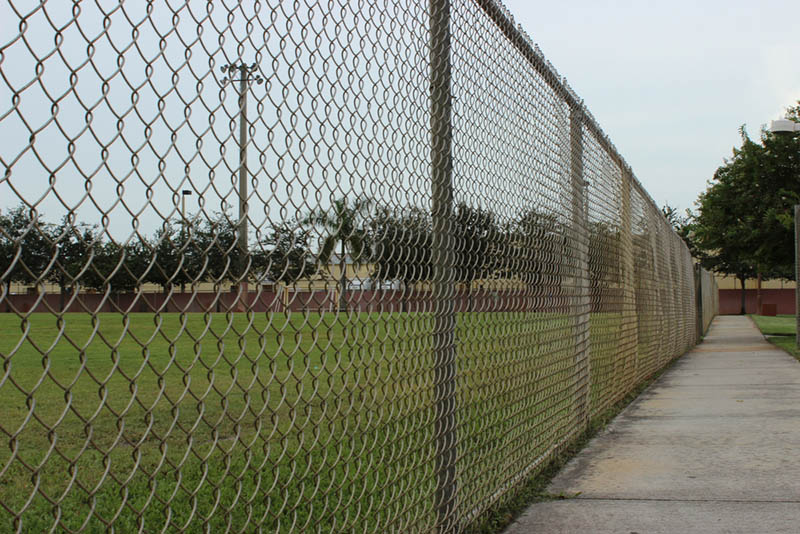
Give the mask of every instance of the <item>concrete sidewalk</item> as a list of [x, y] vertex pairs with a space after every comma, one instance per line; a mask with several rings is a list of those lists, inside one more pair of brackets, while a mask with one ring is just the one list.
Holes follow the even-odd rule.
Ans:
[[765, 341], [748, 317], [723, 316], [716, 318], [704, 342], [681, 359], [616, 418], [609, 427], [563, 469], [550, 486], [549, 492], [576, 498], [534, 504], [505, 532], [509, 534], [536, 533], [620, 533], [625, 534], [680, 533], [800, 533], [800, 362]]

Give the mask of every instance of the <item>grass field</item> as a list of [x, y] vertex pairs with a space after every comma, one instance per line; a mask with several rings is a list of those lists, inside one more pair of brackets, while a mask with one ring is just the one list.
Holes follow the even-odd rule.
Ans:
[[764, 316], [756, 315], [750, 315], [758, 327], [770, 342], [794, 356], [800, 360], [800, 350], [798, 350], [796, 343], [796, 317], [792, 315]]
[[[435, 427], [433, 317], [427, 314], [294, 314], [136, 314], [64, 315], [34, 314], [24, 321], [12, 314], [0, 314], [0, 352], [4, 361], [0, 395], [0, 427], [6, 447], [0, 448], [0, 501], [7, 507], [0, 517], [0, 529], [19, 524], [25, 532], [48, 531], [57, 520], [66, 528], [102, 533], [112, 521], [118, 532], [186, 529], [190, 532], [252, 531], [258, 524], [268, 531], [356, 531], [405, 526], [409, 530], [429, 528], [434, 513], [436, 431]], [[462, 506], [479, 506], [488, 492], [567, 433], [573, 417], [575, 324], [570, 316], [510, 313], [459, 313], [457, 319], [457, 387], [459, 456], [462, 467]], [[593, 365], [609, 384], [629, 372], [615, 356], [623, 323], [615, 313], [592, 317]], [[602, 379], [591, 394], [596, 404], [604, 399]]]

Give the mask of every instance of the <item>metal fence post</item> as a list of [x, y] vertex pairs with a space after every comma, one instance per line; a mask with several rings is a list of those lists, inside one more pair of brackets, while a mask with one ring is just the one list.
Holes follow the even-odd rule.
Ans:
[[703, 302], [703, 287], [702, 280], [703, 272], [700, 264], [695, 264], [694, 269], [694, 279], [696, 310], [696, 343], [699, 344], [702, 340], [704, 333], [704, 327], [705, 323], [704, 319]]
[[800, 285], [797, 284], [800, 282], [800, 204], [794, 206], [794, 220], [795, 242], [795, 280], [796, 284], [795, 295], [796, 333], [796, 346], [800, 349]]
[[450, 225], [453, 207], [452, 161], [452, 109], [450, 43], [450, 0], [430, 0], [430, 77], [431, 167], [433, 246], [432, 266], [433, 272], [434, 326], [433, 339], [434, 361], [434, 386], [437, 488], [435, 497], [437, 510], [436, 531], [440, 534], [454, 534], [459, 530], [455, 511], [457, 492], [456, 467], [456, 375], [454, 285], [453, 276], [453, 248]]
[[[621, 325], [619, 355], [623, 360], [620, 378], [624, 384], [618, 393], [620, 399], [635, 383], [635, 379], [638, 374], [638, 319], [636, 313], [636, 284], [633, 247], [632, 222], [632, 203], [631, 199], [633, 186], [632, 171], [625, 165], [620, 165], [621, 173], [620, 191], [621, 195], [621, 230], [620, 241], [622, 255], [621, 259], [623, 294], [621, 314]], [[630, 375], [626, 375], [626, 362], [629, 358], [633, 363], [633, 371]], [[631, 382], [626, 382], [629, 377]]]
[[587, 191], [588, 182], [585, 181], [583, 174], [583, 109], [579, 107], [572, 107], [570, 114], [570, 165], [573, 196], [572, 201], [572, 221], [575, 235], [576, 251], [575, 279], [576, 285], [575, 333], [577, 345], [575, 355], [575, 362], [576, 387], [575, 391], [576, 411], [575, 416], [581, 430], [586, 429], [589, 421], [590, 363], [589, 350], [590, 317], [591, 307], [589, 288], [588, 242], [587, 234], [588, 226], [588, 214], [585, 208], [588, 204]]

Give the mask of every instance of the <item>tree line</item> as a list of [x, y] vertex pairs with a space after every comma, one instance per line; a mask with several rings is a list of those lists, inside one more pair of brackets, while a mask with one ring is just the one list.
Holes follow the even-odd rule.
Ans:
[[98, 226], [75, 221], [69, 215], [57, 224], [45, 223], [24, 204], [0, 214], [0, 273], [3, 283], [35, 284], [45, 282], [57, 284], [63, 293], [77, 287], [98, 290], [109, 287], [116, 292], [132, 291], [146, 283], [158, 284], [165, 291], [174, 286], [196, 282], [235, 282], [241, 280], [243, 273], [257, 273], [260, 278], [276, 280], [294, 280], [314, 273], [316, 269], [308, 252], [308, 230], [288, 224], [273, 226], [244, 252], [238, 245], [236, 223], [227, 214], [218, 214], [202, 222], [193, 217], [184, 224], [167, 221], [150, 236], [143, 236], [137, 233], [123, 243], [105, 237], [104, 232]]
[[[405, 288], [433, 277], [433, 224], [430, 212], [418, 207], [391, 208], [367, 198], [339, 198], [327, 209], [319, 208], [263, 231], [259, 229], [244, 251], [237, 242], [238, 221], [223, 213], [204, 220], [192, 215], [184, 224], [167, 221], [149, 237], [137, 233], [123, 243], [105, 238], [102, 229], [67, 217], [57, 224], [44, 223], [25, 204], [0, 214], [0, 275], [7, 286], [11, 281], [27, 284], [50, 282], [58, 285], [62, 293], [83, 289], [119, 292], [132, 291], [147, 283], [157, 284], [166, 292], [175, 287], [199, 282], [280, 281], [288, 284], [311, 277], [335, 262], [340, 262], [339, 295], [343, 300], [347, 284], [345, 265], [348, 257], [355, 263], [371, 266], [370, 275], [375, 282], [401, 282]], [[556, 286], [568, 270], [573, 244], [568, 240], [569, 230], [557, 216], [532, 209], [505, 222], [492, 210], [460, 203], [453, 208], [449, 231], [453, 254], [452, 281], [466, 283], [489, 278], [514, 278], [526, 286]], [[593, 285], [619, 283], [616, 248], [620, 233], [608, 224], [591, 224], [590, 249], [601, 250], [600, 261], [590, 261], [590, 273]]]

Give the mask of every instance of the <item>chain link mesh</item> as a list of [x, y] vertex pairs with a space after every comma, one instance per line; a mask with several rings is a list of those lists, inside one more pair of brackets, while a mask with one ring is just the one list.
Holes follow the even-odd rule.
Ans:
[[702, 270], [700, 274], [700, 286], [702, 326], [702, 331], [703, 335], [707, 332], [714, 317], [719, 314], [719, 293], [716, 279], [712, 273]]
[[[41, 1], [10, 0], [0, 6], [5, 31], [0, 44], [0, 165], [0, 355], [4, 364], [0, 382], [0, 518], [5, 532], [459, 532], [478, 522], [482, 514], [586, 428], [587, 423], [696, 342], [694, 267], [689, 252], [576, 96], [501, 5], [491, 0], [369, 1]], [[702, 272], [702, 324], [705, 329], [718, 308], [713, 277]]]

